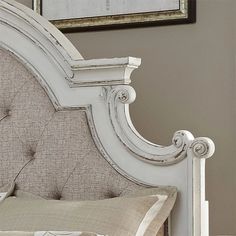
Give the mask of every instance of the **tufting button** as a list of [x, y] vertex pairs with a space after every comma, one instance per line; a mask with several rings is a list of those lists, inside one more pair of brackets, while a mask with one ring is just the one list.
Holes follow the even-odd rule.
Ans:
[[6, 109], [5, 112], [6, 116], [11, 116], [12, 114], [12, 113], [11, 109]]
[[115, 193], [110, 191], [107, 195], [106, 199], [107, 198], [113, 198], [117, 197]]
[[35, 158], [36, 152], [35, 151], [31, 149], [32, 150], [29, 150], [28, 156], [30, 160], [34, 160]]
[[11, 110], [9, 109], [5, 109], [5, 110], [2, 117], [0, 117], [0, 121], [1, 121], [10, 116], [11, 116]]

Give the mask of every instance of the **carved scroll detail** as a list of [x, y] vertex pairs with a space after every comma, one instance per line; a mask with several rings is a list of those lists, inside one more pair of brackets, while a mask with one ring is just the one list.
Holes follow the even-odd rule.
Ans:
[[169, 146], [163, 146], [152, 143], [144, 139], [136, 130], [133, 126], [130, 118], [129, 111], [129, 104], [135, 101], [136, 95], [135, 90], [131, 86], [125, 85], [119, 85], [121, 86], [105, 87], [103, 89], [103, 97], [105, 97], [109, 111], [110, 119], [114, 129], [117, 135], [120, 140], [129, 151], [133, 153], [136, 157], [144, 161], [149, 162], [153, 164], [160, 165], [169, 165], [177, 163], [186, 157], [188, 150], [190, 147], [195, 157], [208, 157], [212, 155], [214, 151], [212, 147], [213, 142], [209, 139], [204, 138], [200, 138], [194, 139], [193, 135], [189, 131], [182, 130], [175, 132], [172, 139], [172, 144]]
[[215, 146], [212, 140], [208, 138], [200, 137], [202, 138], [196, 138], [192, 143], [190, 147], [191, 150], [194, 156], [194, 157], [201, 158], [208, 158], [212, 156], [214, 154], [215, 150]]

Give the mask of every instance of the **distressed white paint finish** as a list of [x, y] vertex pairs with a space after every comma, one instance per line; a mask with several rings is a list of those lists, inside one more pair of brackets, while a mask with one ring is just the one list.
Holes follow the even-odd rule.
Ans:
[[140, 65], [140, 59], [128, 57], [124, 58], [89, 60], [84, 60], [79, 53], [62, 34], [47, 21], [30, 10], [11, 0], [0, 0], [0, 47], [4, 48], [14, 54], [33, 73], [50, 97], [56, 109], [82, 109], [86, 111], [91, 132], [98, 149], [108, 162], [123, 175], [133, 181], [151, 186], [162, 185], [169, 185], [176, 186], [179, 191], [177, 202], [172, 213], [171, 230], [173, 236], [208, 236], [208, 208], [205, 199], [205, 159], [213, 155], [214, 151], [214, 144], [209, 138], [200, 138], [194, 139], [193, 135], [187, 131], [177, 131], [174, 135], [171, 144], [167, 147], [154, 144], [144, 139], [134, 128], [129, 116], [129, 104], [135, 100], [135, 90], [129, 86], [131, 72]]
[[136, 13], [151, 12], [169, 10], [178, 10], [180, 7], [180, 1], [178, 0], [125, 0], [64, 0], [43, 0], [42, 5], [43, 9], [43, 16], [50, 20], [67, 19], [90, 17], [105, 16], [110, 15], [129, 14]]

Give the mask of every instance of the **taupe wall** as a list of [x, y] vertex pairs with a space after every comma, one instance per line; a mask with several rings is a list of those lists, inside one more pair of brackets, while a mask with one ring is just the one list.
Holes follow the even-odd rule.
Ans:
[[[236, 118], [235, 64], [236, 0], [197, 0], [198, 5], [197, 24], [122, 30], [67, 34], [67, 36], [80, 51], [85, 58], [134, 56], [142, 58], [142, 67], [132, 75], [133, 85], [137, 92], [137, 100], [131, 107], [131, 113], [134, 124], [143, 136], [152, 141], [162, 144], [170, 144], [173, 132], [182, 128], [192, 131], [197, 136], [210, 136], [216, 143], [216, 153], [213, 159], [207, 161], [207, 197], [210, 201], [210, 225], [211, 235], [236, 234], [236, 151], [235, 138], [236, 130], [235, 124]], [[31, 5], [31, 0], [21, 0], [24, 4]]]

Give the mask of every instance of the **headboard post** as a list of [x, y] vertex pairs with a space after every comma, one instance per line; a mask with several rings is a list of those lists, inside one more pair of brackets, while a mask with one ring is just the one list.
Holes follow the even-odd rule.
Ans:
[[207, 158], [211, 157], [214, 153], [215, 149], [214, 144], [209, 138], [196, 138], [190, 146], [189, 151], [189, 155], [191, 155], [193, 159], [193, 207], [194, 205], [193, 214], [194, 218], [195, 216], [194, 225], [195, 235], [209, 235], [209, 209], [208, 203], [205, 199], [205, 162]]

